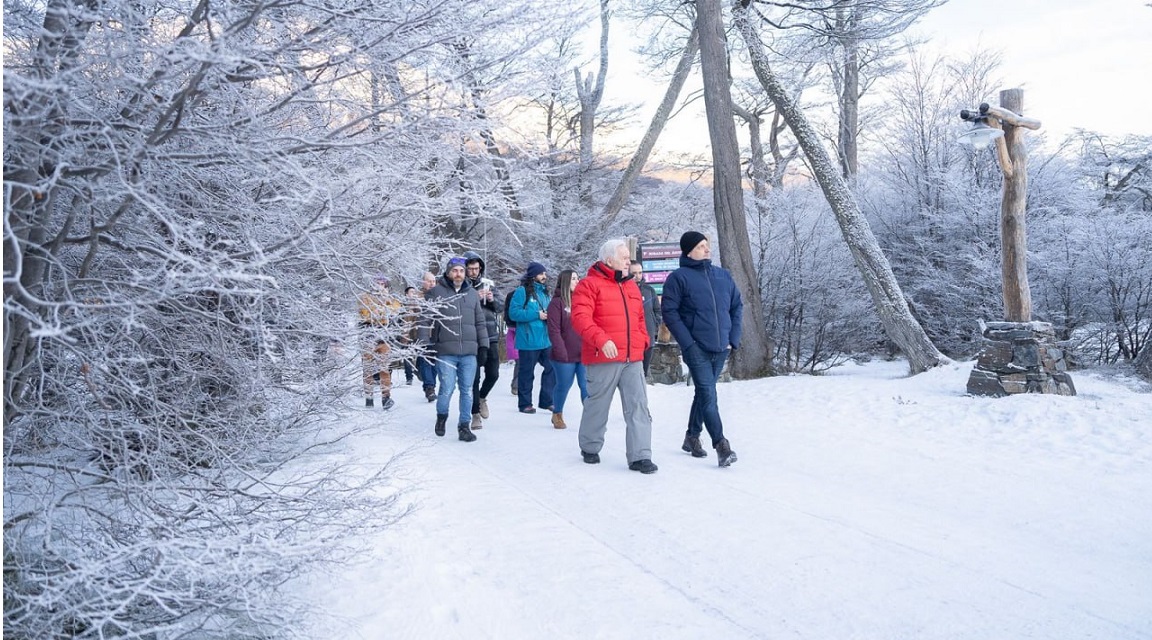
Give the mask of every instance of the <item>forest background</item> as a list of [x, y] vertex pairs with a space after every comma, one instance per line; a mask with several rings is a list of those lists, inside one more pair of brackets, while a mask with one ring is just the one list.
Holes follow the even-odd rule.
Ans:
[[[301, 465], [336, 435], [316, 430], [351, 389], [342, 369], [321, 356], [333, 339], [356, 343], [349, 324], [353, 301], [380, 271], [408, 284], [468, 248], [487, 257], [489, 277], [509, 288], [529, 260], [582, 271], [603, 239], [627, 234], [640, 242], [673, 241], [687, 228], [718, 233], [706, 124], [697, 151], [666, 148], [648, 158], [622, 141], [621, 132], [680, 122], [704, 97], [695, 87], [641, 98], [609, 92], [604, 81], [618, 56], [634, 56], [661, 88], [696, 77], [696, 3], [654, 1], [561, 4], [522, 0], [381, 1], [340, 4], [182, 1], [6, 0], [4, 12], [4, 322], [5, 636], [261, 637], [292, 626], [278, 586], [313, 563], [346, 558], [364, 527], [386, 527], [405, 513], [386, 468], [366, 477], [337, 465]], [[998, 218], [1001, 176], [994, 155], [957, 146], [960, 109], [994, 101], [1004, 76], [994, 47], [941, 55], [907, 30], [942, 4], [928, 0], [864, 0], [832, 3], [725, 2], [723, 20], [731, 28], [734, 8], [745, 12], [779, 82], [818, 133], [898, 280], [911, 317], [945, 357], [967, 359], [978, 349], [979, 321], [1001, 317]], [[1147, 364], [1152, 326], [1152, 136], [1098, 131], [1089, 126], [1059, 135], [1029, 134], [1029, 265], [1036, 319], [1049, 322], [1080, 366]], [[819, 373], [851, 358], [897, 355], [814, 173], [814, 165], [750, 65], [749, 41], [731, 29], [726, 40], [734, 127], [740, 132], [745, 233], [720, 251], [719, 262], [747, 252], [771, 367], [778, 373]], [[644, 44], [625, 54], [608, 46], [608, 34], [624, 31]], [[655, 115], [640, 106], [660, 101]]]

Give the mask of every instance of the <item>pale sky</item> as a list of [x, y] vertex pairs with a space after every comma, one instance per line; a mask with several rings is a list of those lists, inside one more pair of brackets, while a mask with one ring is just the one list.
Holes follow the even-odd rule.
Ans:
[[[1135, 134], [1152, 135], [1152, 7], [1144, 0], [954, 0], [930, 12], [908, 35], [925, 38], [928, 47], [957, 56], [983, 48], [1001, 53], [1000, 75], [1005, 83], [997, 89], [1024, 88], [1025, 115], [1038, 119], [1053, 145], [1078, 127], [1112, 135]], [[613, 102], [628, 101], [642, 103], [631, 132], [612, 138], [629, 152], [635, 147], [664, 93], [663, 79], [651, 82], [632, 50], [637, 45], [629, 32], [616, 23], [610, 34], [612, 49], [605, 100]], [[706, 151], [707, 134], [702, 101], [684, 111], [665, 127], [655, 154]], [[698, 65], [681, 98], [700, 86]], [[986, 99], [994, 105], [998, 96], [993, 94]]]
[[[914, 31], [930, 38], [930, 45], [952, 52], [968, 52], [981, 47], [1002, 52], [1001, 73], [1007, 84], [1001, 88], [1023, 87], [1027, 115], [1041, 120], [1050, 137], [1059, 138], [1078, 127], [1112, 135], [1129, 134], [1152, 135], [1152, 86], [1152, 9], [1146, 0], [954, 0], [928, 14]], [[997, 96], [990, 96], [993, 105]]]

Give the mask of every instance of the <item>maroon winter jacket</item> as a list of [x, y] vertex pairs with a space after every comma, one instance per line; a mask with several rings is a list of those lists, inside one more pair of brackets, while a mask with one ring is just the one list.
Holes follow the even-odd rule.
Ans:
[[581, 363], [582, 340], [572, 325], [570, 310], [564, 309], [562, 297], [558, 294], [553, 296], [547, 309], [547, 328], [552, 347], [550, 358], [552, 361], [566, 363]]
[[[615, 270], [602, 262], [597, 262], [589, 270], [586, 277], [579, 281], [572, 297], [571, 320], [574, 328], [583, 340], [581, 362], [587, 365], [614, 362], [642, 362], [644, 353], [650, 340], [646, 329], [642, 296], [637, 284], [629, 277], [617, 282]], [[615, 359], [609, 359], [600, 351], [607, 340], [613, 340], [619, 353]]]

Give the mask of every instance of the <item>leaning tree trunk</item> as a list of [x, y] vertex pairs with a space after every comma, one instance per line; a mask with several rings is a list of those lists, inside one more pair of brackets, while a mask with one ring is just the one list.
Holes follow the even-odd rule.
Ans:
[[809, 160], [814, 174], [836, 218], [848, 247], [870, 293], [886, 334], [904, 353], [914, 374], [950, 362], [937, 349], [912, 314], [889, 264], [858, 205], [853, 193], [822, 145], [818, 135], [772, 71], [755, 29], [749, 21], [742, 0], [734, 0], [734, 22], [748, 47], [755, 74], [768, 95], [790, 127]]
[[727, 61], [727, 48], [723, 28], [721, 0], [697, 0], [697, 28], [699, 32], [705, 105], [713, 158], [714, 206], [718, 232], [718, 243], [725, 267], [730, 270], [737, 285], [745, 294], [743, 333], [740, 349], [733, 354], [731, 372], [735, 378], [752, 378], [771, 374], [771, 346], [765, 325], [758, 278], [749, 244], [738, 142], [733, 114], [734, 106], [730, 91], [730, 77]]
[[675, 105], [684, 84], [690, 72], [698, 50], [698, 42], [697, 29], [694, 27], [685, 46], [683, 54], [674, 72], [663, 99], [652, 119], [648, 128], [636, 152], [630, 161], [609, 201], [603, 209], [600, 225], [592, 225], [588, 234], [578, 245], [578, 249], [583, 249], [586, 242], [593, 233], [599, 233], [601, 229], [610, 227], [619, 215], [630, 194], [632, 189]]

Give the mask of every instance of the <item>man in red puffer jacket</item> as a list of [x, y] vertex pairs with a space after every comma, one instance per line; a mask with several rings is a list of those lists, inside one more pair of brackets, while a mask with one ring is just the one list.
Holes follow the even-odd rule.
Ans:
[[572, 293], [571, 323], [583, 341], [581, 360], [587, 369], [588, 397], [584, 403], [579, 432], [579, 442], [584, 462], [591, 464], [600, 463], [599, 452], [603, 446], [609, 412], [614, 392], [619, 389], [626, 426], [626, 454], [630, 469], [646, 474], [656, 473], [658, 467], [651, 461], [651, 418], [648, 407], [642, 357], [650, 342], [645, 323], [642, 295], [629, 272], [631, 261], [627, 241], [619, 238], [607, 241], [600, 249], [598, 260]]

